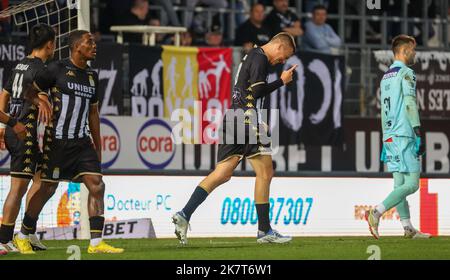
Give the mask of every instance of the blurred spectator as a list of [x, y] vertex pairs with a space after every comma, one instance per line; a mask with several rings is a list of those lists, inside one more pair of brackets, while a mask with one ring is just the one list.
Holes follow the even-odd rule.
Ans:
[[124, 11], [127, 11], [131, 9], [131, 5], [132, 1], [130, 0], [101, 0], [102, 2], [99, 13], [100, 14], [99, 19], [99, 29], [101, 33], [107, 34], [111, 33], [110, 27], [115, 25], [119, 25], [123, 23], [123, 19]]
[[[398, 1], [386, 0], [381, 4], [385, 4], [386, 5], [382, 7], [387, 7], [387, 15], [390, 17], [401, 17], [402, 15], [402, 3]], [[402, 30], [402, 25], [397, 22], [388, 21], [387, 26], [388, 39], [387, 42], [391, 42], [392, 39], [396, 36], [402, 33], [401, 28]]]
[[288, 9], [288, 0], [273, 0], [274, 9], [269, 13], [264, 22], [265, 25], [270, 29], [270, 33], [271, 37], [282, 31], [288, 32], [295, 37], [302, 36], [303, 32], [300, 21], [296, 14], [292, 12]]
[[181, 26], [179, 19], [174, 9], [173, 4], [173, 0], [151, 0], [155, 5], [163, 7], [162, 8], [162, 12], [160, 16], [161, 18], [161, 25], [165, 26], [169, 25], [174, 26]]
[[270, 33], [268, 29], [263, 25], [264, 17], [264, 6], [261, 4], [254, 4], [251, 8], [250, 13], [250, 17], [247, 21], [237, 28], [236, 32], [235, 45], [238, 46], [243, 46], [246, 52], [251, 49], [252, 49], [254, 44], [260, 46], [266, 44], [270, 39]]
[[148, 0], [133, 0], [131, 7], [129, 12], [124, 15], [120, 23], [126, 25], [145, 25], [149, 24], [150, 19], [149, 10], [149, 4]]
[[[388, 6], [387, 2], [381, 2], [382, 10], [374, 9], [367, 9], [366, 2], [361, 2], [361, 0], [346, 0], [345, 5], [345, 13], [352, 15], [362, 15], [362, 9], [364, 9], [367, 16], [381, 16], [384, 12], [388, 11]], [[345, 30], [344, 32], [345, 36], [344, 41], [348, 43], [359, 43], [360, 37], [360, 20], [355, 19], [353, 20], [345, 20]], [[381, 23], [376, 21], [368, 21], [366, 25], [366, 43], [373, 43], [377, 44], [381, 43]], [[331, 2], [329, 6], [333, 6]], [[380, 0], [383, 1], [390, 1], [388, 0]], [[337, 28], [337, 25], [333, 26]]]
[[[156, 36], [155, 41], [156, 39], [156, 44], [161, 44], [165, 41], [166, 37], [166, 35], [162, 33], [157, 33]], [[151, 26], [161, 26], [159, 19], [155, 18], [150, 18], [149, 23], [147, 23]]]
[[[427, 9], [424, 9], [423, 0], [409, 0], [407, 10], [407, 14], [408, 18], [418, 18], [422, 19], [425, 14], [426, 14], [428, 18], [432, 19], [436, 17], [436, 9], [434, 1], [427, 1]], [[428, 30], [424, 30], [424, 23], [419, 23], [409, 22], [408, 27], [407, 33], [415, 38], [418, 45], [423, 45], [423, 36], [428, 36], [429, 39], [434, 36], [434, 30], [432, 24], [429, 24]], [[389, 17], [402, 17], [402, 3], [399, 1], [388, 0], [384, 0], [383, 4], [385, 4], [387, 8]], [[396, 36], [404, 32], [402, 29], [402, 24], [395, 22], [388, 22], [388, 43]]]
[[[434, 1], [427, 1], [426, 9], [424, 9], [424, 0], [409, 0], [408, 9], [408, 17], [410, 18], [414, 17], [415, 18], [423, 18], [425, 14], [428, 18], [433, 19], [436, 17], [436, 9]], [[424, 35], [428, 39], [434, 36], [435, 34], [432, 24], [428, 24], [428, 30], [425, 30], [425, 23], [410, 23], [408, 26], [408, 34], [414, 36], [418, 45], [424, 45], [424, 40], [423, 42]]]
[[308, 13], [312, 13], [314, 9], [314, 7], [318, 5], [322, 5], [326, 7], [328, 10], [329, 4], [329, 0], [306, 0], [305, 3], [305, 12]]
[[[131, 7], [130, 11], [126, 15], [122, 17], [120, 24], [123, 25], [159, 25], [159, 19], [151, 18], [149, 11], [149, 4], [148, 0], [134, 0]], [[138, 43], [142, 43], [142, 34], [136, 33], [128, 33], [124, 32], [124, 41], [129, 42]]]
[[193, 44], [193, 34], [192, 30], [188, 30], [187, 32], [183, 32], [181, 35], [180, 41], [181, 46], [192, 46]]
[[223, 35], [221, 29], [222, 28], [218, 25], [214, 25], [210, 28], [209, 32], [207, 32], [205, 36], [205, 40], [206, 46], [213, 47], [222, 47], [223, 45]]
[[[227, 0], [186, 0], [186, 6], [188, 10], [186, 14], [186, 23], [187, 23], [186, 27], [190, 28], [193, 27], [196, 33], [205, 33], [206, 28], [205, 24], [207, 21], [207, 13], [200, 13], [193, 19], [194, 8], [199, 4], [201, 4], [213, 9], [227, 8], [228, 4]], [[213, 13], [212, 16], [216, 16]]]
[[246, 14], [251, 10], [249, 0], [236, 0], [235, 9], [236, 11], [240, 11], [240, 13], [236, 13], [235, 19], [236, 25], [237, 26], [241, 25], [242, 24], [246, 21], [248, 17]]
[[[194, 40], [194, 33], [193, 31], [188, 29], [188, 31], [180, 34], [180, 46], [193, 46]], [[167, 34], [162, 42], [162, 44], [167, 45], [175, 45], [175, 36], [172, 34]], [[204, 44], [204, 40], [203, 43], [201, 44]]]
[[307, 22], [305, 25], [306, 31], [303, 37], [302, 42], [305, 50], [314, 51], [329, 54], [331, 53], [331, 48], [339, 48], [342, 44], [342, 40], [326, 22], [327, 18], [327, 11], [325, 6], [321, 5], [316, 5], [313, 10], [312, 20]]

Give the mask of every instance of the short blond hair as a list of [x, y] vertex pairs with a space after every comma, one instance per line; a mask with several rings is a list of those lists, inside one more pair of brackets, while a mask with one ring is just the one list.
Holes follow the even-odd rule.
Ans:
[[274, 42], [279, 41], [283, 44], [288, 45], [293, 48], [294, 54], [296, 51], [296, 45], [294, 37], [289, 33], [287, 32], [281, 32], [277, 34], [270, 40], [270, 42]]
[[402, 46], [408, 44], [413, 43], [411, 44], [416, 45], [416, 41], [414, 37], [408, 35], [402, 34], [393, 38], [392, 43], [392, 52], [393, 50], [394, 54], [397, 54]]

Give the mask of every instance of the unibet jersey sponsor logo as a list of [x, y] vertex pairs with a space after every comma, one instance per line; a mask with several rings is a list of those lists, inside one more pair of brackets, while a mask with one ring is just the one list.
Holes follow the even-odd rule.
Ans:
[[94, 87], [83, 85], [78, 84], [78, 83], [69, 82], [68, 81], [67, 86], [70, 90], [73, 90], [75, 95], [82, 97], [84, 97], [91, 98], [94, 94], [95, 96], [95, 87]]
[[105, 118], [101, 118], [101, 134], [102, 156], [102, 168], [106, 169], [111, 167], [117, 160], [119, 156], [121, 148], [121, 144], [120, 135], [117, 128], [115, 126], [111, 121]]
[[139, 157], [146, 166], [151, 169], [162, 169], [168, 166], [174, 158], [176, 148], [173, 139], [171, 128], [164, 120], [158, 119], [151, 119], [144, 124], [139, 131], [136, 144]]

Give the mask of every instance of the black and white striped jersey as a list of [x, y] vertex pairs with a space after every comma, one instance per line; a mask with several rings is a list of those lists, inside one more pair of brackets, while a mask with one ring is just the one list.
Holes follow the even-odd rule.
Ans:
[[30, 56], [22, 59], [13, 69], [10, 77], [4, 88], [4, 90], [10, 94], [9, 112], [10, 116], [16, 119], [26, 125], [30, 132], [35, 132], [37, 127], [37, 108], [30, 102], [25, 99], [25, 92], [34, 80], [37, 74], [45, 68], [44, 62], [40, 58], [30, 57]]
[[252, 89], [255, 86], [267, 83], [269, 67], [270, 67], [269, 61], [262, 48], [258, 47], [253, 49], [245, 56], [243, 58], [238, 68], [235, 78], [235, 84], [232, 93], [232, 109], [242, 109], [245, 113], [245, 124], [252, 124], [250, 111], [255, 111], [257, 114], [257, 122], [261, 122], [260, 111], [263, 107], [265, 97], [259, 97], [255, 95]]
[[62, 60], [50, 63], [44, 70], [37, 74], [35, 81], [35, 85], [42, 91], [50, 90], [53, 107], [53, 120], [50, 126], [53, 130], [55, 139], [82, 139], [90, 135], [88, 127], [88, 117], [90, 106], [98, 103], [98, 76], [96, 72], [90, 68], [82, 69], [75, 66], [69, 59]]

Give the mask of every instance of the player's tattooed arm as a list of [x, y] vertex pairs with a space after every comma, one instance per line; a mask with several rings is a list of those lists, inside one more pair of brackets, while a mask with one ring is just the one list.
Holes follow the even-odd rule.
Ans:
[[100, 127], [100, 120], [98, 107], [98, 103], [94, 103], [96, 104], [91, 104], [89, 110], [89, 127], [94, 145], [98, 155], [100, 162], [102, 158], [101, 155], [102, 146], [101, 148]]

